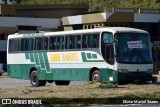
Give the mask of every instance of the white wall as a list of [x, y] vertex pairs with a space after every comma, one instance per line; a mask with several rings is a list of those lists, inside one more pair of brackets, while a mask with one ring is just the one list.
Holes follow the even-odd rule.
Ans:
[[10, 27], [25, 26], [38, 26], [45, 29], [48, 28], [59, 28], [57, 27], [61, 26], [61, 22], [60, 19], [56, 19], [42, 18], [30, 18], [14, 17], [0, 17], [0, 27]]
[[134, 22], [154, 22], [152, 23], [156, 22], [154, 23], [160, 22], [160, 14], [140, 14], [136, 13], [138, 14], [134, 14]]

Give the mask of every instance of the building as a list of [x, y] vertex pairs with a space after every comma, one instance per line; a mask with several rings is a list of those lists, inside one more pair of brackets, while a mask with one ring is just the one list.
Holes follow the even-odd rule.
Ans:
[[153, 57], [155, 65], [155, 69], [160, 70], [160, 9], [138, 9], [138, 10], [130, 8], [113, 8], [112, 12], [100, 12], [84, 14], [80, 15], [63, 17], [62, 19], [62, 23], [64, 27], [64, 30], [68, 30], [87, 29], [91, 29], [97, 27], [109, 26], [111, 27], [115, 26], [120, 27], [129, 27], [141, 29], [145, 30], [149, 32], [152, 44], [151, 44], [153, 48]]
[[88, 10], [88, 6], [84, 5], [68, 5], [64, 4], [46, 5], [14, 5], [14, 3], [9, 3], [12, 1], [8, 0], [7, 3], [9, 5], [5, 5], [5, 4], [4, 0], [1, 0], [0, 3], [1, 4], [0, 7], [0, 64], [6, 61], [7, 40], [8, 35], [11, 34], [19, 32], [20, 33], [31, 33], [41, 31], [56, 31], [63, 30], [61, 26], [61, 20], [62, 16], [66, 16], [71, 15], [82, 14], [80, 13], [85, 12]]
[[16, 15], [14, 16], [18, 17], [22, 17], [43, 18], [58, 18], [60, 19], [65, 16], [69, 16], [74, 15], [81, 14], [88, 11], [88, 5], [74, 4], [53, 4], [51, 5], [15, 5], [16, 9]]
[[114, 8], [112, 12], [102, 12], [86, 14], [80, 15], [63, 17], [62, 19], [62, 23], [64, 27], [64, 30], [68, 30], [87, 29], [91, 29], [97, 27], [108, 26], [113, 27], [111, 26], [124, 27], [130, 27], [137, 28], [141, 29], [146, 30], [150, 33], [151, 37], [151, 41], [154, 43], [155, 42], [160, 41], [160, 10], [148, 9], [139, 9], [139, 12], [136, 12], [135, 9], [125, 8]]

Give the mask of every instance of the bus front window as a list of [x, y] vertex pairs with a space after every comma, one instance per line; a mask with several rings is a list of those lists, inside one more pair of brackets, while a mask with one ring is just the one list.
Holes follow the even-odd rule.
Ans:
[[140, 33], [116, 33], [115, 35], [115, 39], [119, 40], [118, 41], [116, 49], [116, 59], [118, 63], [128, 63], [133, 64], [131, 63], [135, 64], [148, 63], [152, 63], [152, 59], [150, 47], [150, 43], [148, 34]]

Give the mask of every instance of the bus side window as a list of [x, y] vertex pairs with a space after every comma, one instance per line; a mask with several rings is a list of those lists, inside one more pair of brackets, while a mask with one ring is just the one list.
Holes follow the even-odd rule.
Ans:
[[10, 53], [14, 52], [15, 47], [14, 42], [14, 40], [10, 39], [9, 42], [9, 51]]
[[73, 49], [74, 43], [73, 44], [74, 40], [73, 36], [70, 36], [69, 47], [69, 49]]
[[95, 44], [95, 48], [99, 48], [99, 39], [100, 35], [98, 34], [97, 33], [94, 37]]
[[87, 48], [86, 39], [84, 35], [82, 37], [82, 48]]
[[43, 40], [43, 50], [48, 50], [48, 37], [44, 37]]
[[74, 46], [73, 40], [73, 36], [66, 36], [65, 41], [65, 49], [73, 49], [73, 44]]
[[99, 35], [97, 34], [91, 34], [90, 37], [90, 48], [98, 48], [99, 42]]
[[43, 39], [39, 37], [38, 37], [36, 38], [35, 39], [35, 50], [42, 50], [42, 41]]
[[59, 50], [60, 48], [60, 37], [57, 37], [56, 45], [56, 49]]
[[74, 48], [75, 49], [80, 49], [81, 47], [81, 35], [78, 35], [74, 36], [73, 40]]
[[83, 43], [82, 44], [82, 48], [90, 48], [90, 41], [91, 43], [90, 39], [90, 35], [88, 34], [84, 34], [82, 38]]
[[9, 51], [10, 53], [15, 52], [19, 52], [20, 46], [20, 39], [10, 39], [9, 42]]
[[62, 35], [60, 38], [60, 43], [59, 41], [60, 45], [60, 47], [59, 45], [60, 50], [64, 49], [64, 37]]
[[78, 35], [78, 49], [82, 48], [81, 47], [82, 42], [81, 39], [81, 35]]
[[27, 41], [27, 47], [28, 45], [27, 50], [28, 51], [33, 51], [33, 38], [29, 38]]
[[27, 39], [26, 38], [22, 38], [21, 41], [21, 51], [27, 51], [28, 46], [27, 41]]
[[56, 49], [56, 37], [50, 37], [50, 40], [49, 45], [50, 43], [49, 49], [52, 50]]
[[69, 49], [69, 36], [66, 36], [65, 39], [65, 49]]

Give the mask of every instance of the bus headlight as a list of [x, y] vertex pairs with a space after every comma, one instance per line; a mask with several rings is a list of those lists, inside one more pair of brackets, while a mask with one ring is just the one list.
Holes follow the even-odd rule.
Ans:
[[150, 69], [146, 70], [146, 73], [152, 73], [153, 71], [153, 69]]
[[128, 70], [126, 69], [118, 69], [118, 72], [123, 73], [128, 73]]

